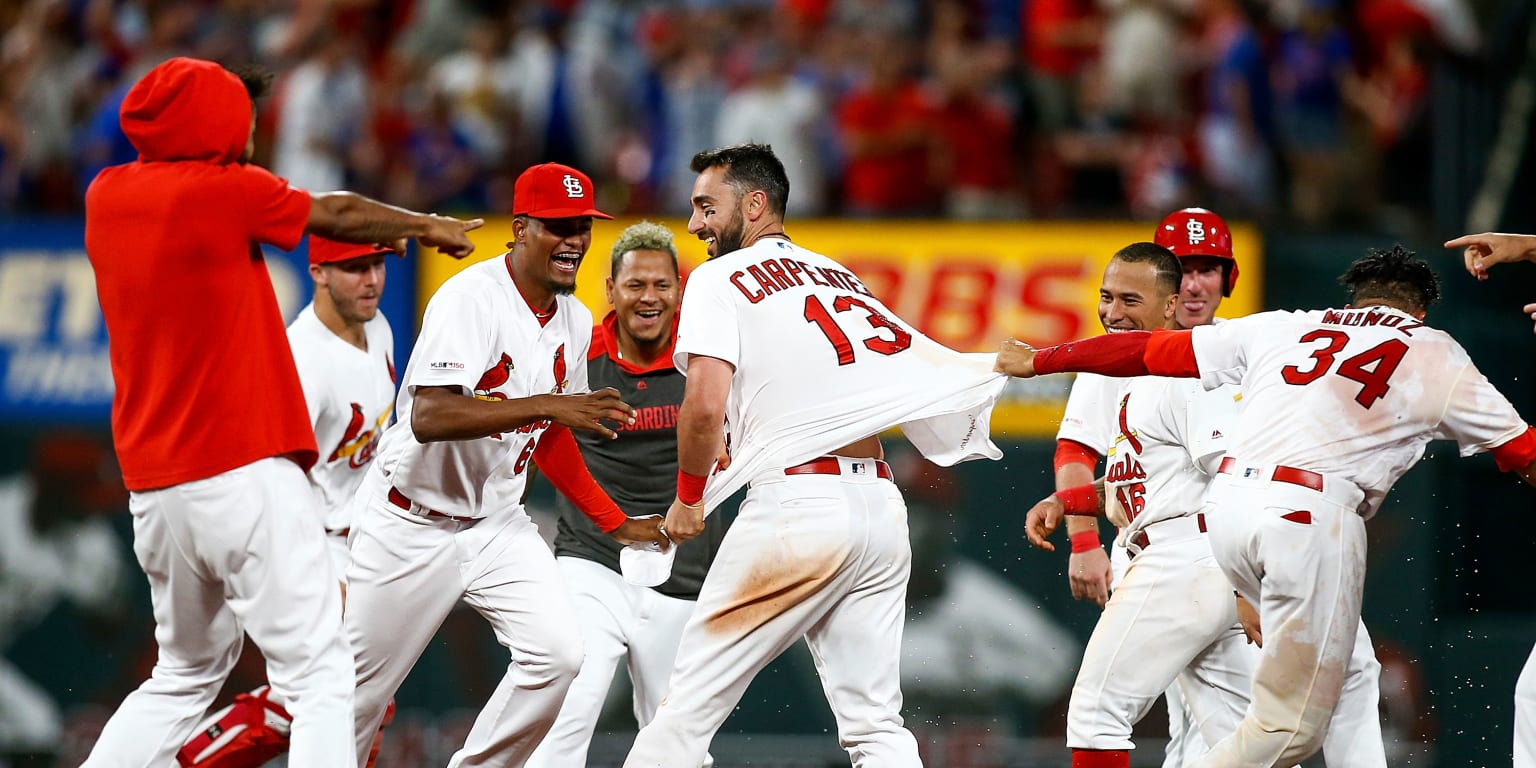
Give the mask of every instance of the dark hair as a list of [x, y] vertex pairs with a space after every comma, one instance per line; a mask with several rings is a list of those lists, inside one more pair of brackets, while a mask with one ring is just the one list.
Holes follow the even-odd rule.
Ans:
[[241, 82], [253, 102], [258, 100], [267, 95], [274, 78], [273, 72], [258, 65], [251, 64], [234, 66], [225, 65], [225, 69], [235, 75]]
[[1124, 247], [1114, 254], [1113, 259], [1127, 263], [1149, 263], [1154, 267], [1158, 288], [1166, 295], [1177, 294], [1180, 289], [1183, 272], [1179, 259], [1167, 248], [1152, 242], [1137, 242]]
[[1377, 299], [1403, 305], [1412, 310], [1425, 311], [1440, 298], [1439, 279], [1429, 264], [1399, 243], [1386, 250], [1370, 248], [1364, 256], [1354, 261], [1338, 281], [1348, 291], [1351, 304], [1358, 304], [1366, 300]]
[[785, 212], [790, 189], [787, 175], [782, 163], [774, 154], [770, 145], [755, 143], [746, 143], [700, 152], [693, 157], [690, 166], [692, 172], [701, 173], [710, 168], [725, 167], [724, 181], [744, 197], [752, 191], [762, 190], [767, 196], [770, 211], [781, 218]]

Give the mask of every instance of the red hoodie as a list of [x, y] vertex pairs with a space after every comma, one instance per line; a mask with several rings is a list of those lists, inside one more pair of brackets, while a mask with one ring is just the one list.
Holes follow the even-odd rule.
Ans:
[[120, 110], [122, 128], [140, 154], [138, 161], [104, 169], [86, 191], [85, 242], [109, 336], [114, 383], [113, 431], [125, 485], [132, 491], [151, 490], [209, 477], [264, 458], [286, 454], [306, 469], [316, 461], [316, 445], [276, 297], [258, 243], [268, 243], [284, 249], [297, 247], [307, 223], [311, 197], [263, 169], [239, 162], [250, 133], [252, 105], [240, 80], [213, 62], [176, 57], [154, 68], [129, 91]]

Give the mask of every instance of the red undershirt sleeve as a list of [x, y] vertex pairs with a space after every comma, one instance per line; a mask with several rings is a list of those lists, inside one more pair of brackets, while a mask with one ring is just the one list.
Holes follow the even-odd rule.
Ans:
[[1150, 334], [1144, 356], [1146, 367], [1151, 374], [1161, 376], [1191, 378], [1199, 376], [1197, 364], [1190, 331], [1156, 330]]
[[1527, 430], [1515, 438], [1496, 447], [1491, 451], [1500, 470], [1508, 472], [1522, 470], [1536, 462], [1536, 427], [1528, 426]]
[[551, 425], [540, 439], [533, 454], [534, 461], [556, 489], [605, 533], [613, 531], [627, 520], [627, 516], [597, 483], [590, 473], [570, 429], [561, 425]]
[[1054, 459], [1054, 469], [1059, 470], [1066, 465], [1076, 463], [1087, 464], [1091, 469], [1096, 468], [1100, 457], [1097, 452], [1083, 444], [1069, 439], [1058, 439]]

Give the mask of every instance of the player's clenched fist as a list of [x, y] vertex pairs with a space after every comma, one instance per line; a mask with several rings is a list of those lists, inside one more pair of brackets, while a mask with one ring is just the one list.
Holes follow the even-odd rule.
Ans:
[[671, 543], [662, 529], [663, 518], [657, 514], [640, 517], [629, 517], [621, 525], [609, 532], [610, 536], [622, 544], [627, 545], [638, 543], [653, 542], [659, 544], [663, 551], [669, 548]]
[[675, 543], [680, 543], [699, 536], [705, 529], [704, 509], [702, 501], [692, 506], [676, 498], [668, 511], [664, 525], [665, 534]]
[[993, 370], [1018, 378], [1029, 378], [1035, 375], [1034, 361], [1036, 350], [1024, 342], [1014, 339], [1007, 339], [1001, 343]]
[[617, 433], [602, 424], [601, 419], [628, 424], [634, 423], [633, 408], [622, 400], [618, 391], [612, 388], [605, 388], [591, 393], [551, 395], [556, 400], [550, 411], [550, 418], [557, 423], [573, 428], [597, 432], [610, 439], [617, 438]]
[[464, 220], [433, 214], [426, 217], [426, 231], [417, 237], [423, 246], [433, 247], [454, 258], [464, 258], [474, 251], [474, 244], [465, 233], [480, 228], [484, 223], [483, 219]]

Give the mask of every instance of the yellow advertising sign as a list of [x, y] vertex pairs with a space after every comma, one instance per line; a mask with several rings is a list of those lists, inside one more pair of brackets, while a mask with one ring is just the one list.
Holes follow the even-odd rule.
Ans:
[[[1152, 239], [1152, 223], [1047, 223], [915, 221], [791, 221], [786, 228], [797, 244], [826, 255], [847, 266], [898, 315], [940, 342], [961, 351], [992, 351], [1003, 338], [1014, 336], [1040, 346], [1098, 334], [1097, 291], [1103, 268], [1116, 250], [1130, 243]], [[993, 415], [994, 432], [1003, 437], [1054, 437], [1070, 380], [1066, 375], [1013, 382]], [[1233, 232], [1234, 249], [1242, 266], [1242, 277], [1233, 296], [1224, 301], [1219, 314], [1231, 318], [1258, 311], [1262, 305], [1262, 244], [1256, 229], [1236, 225]], [[608, 311], [604, 288], [609, 268], [609, 249], [628, 221], [595, 221], [592, 247], [578, 274], [577, 296], [600, 318]], [[418, 313], [441, 283], [466, 265], [431, 251], [420, 260]], [[471, 234], [477, 245], [475, 260], [499, 257], [511, 237], [511, 217], [491, 218], [483, 229]], [[658, 220], [675, 231], [684, 271], [705, 259], [704, 244], [687, 234], [684, 221]]]

